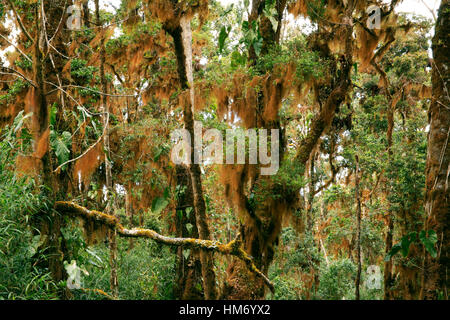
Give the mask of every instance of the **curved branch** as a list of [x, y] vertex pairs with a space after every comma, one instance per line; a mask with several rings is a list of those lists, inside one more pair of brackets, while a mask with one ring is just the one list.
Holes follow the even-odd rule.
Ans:
[[188, 238], [173, 238], [161, 235], [152, 230], [139, 228], [127, 229], [120, 223], [118, 218], [98, 211], [92, 211], [87, 209], [72, 202], [60, 201], [55, 203], [55, 208], [59, 213], [71, 215], [76, 217], [80, 217], [86, 220], [94, 220], [112, 229], [115, 229], [120, 236], [131, 238], [148, 238], [162, 244], [177, 247], [182, 246], [193, 249], [199, 249], [212, 252], [217, 252], [222, 254], [235, 256], [244, 262], [249, 270], [262, 279], [272, 292], [274, 292], [274, 286], [271, 282], [255, 265], [252, 259], [242, 248], [241, 242], [237, 240], [232, 241], [227, 244], [223, 244], [217, 241]]

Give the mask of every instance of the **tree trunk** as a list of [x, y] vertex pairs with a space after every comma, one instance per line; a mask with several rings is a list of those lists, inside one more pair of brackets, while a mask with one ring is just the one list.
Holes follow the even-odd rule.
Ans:
[[[203, 290], [199, 289], [199, 285], [202, 286], [201, 281], [202, 274], [200, 256], [199, 250], [190, 250], [189, 255], [184, 257], [184, 247], [177, 247], [177, 254], [176, 268], [177, 272], [175, 290], [175, 296], [182, 300], [199, 300], [204, 298]], [[176, 165], [177, 185], [186, 188], [178, 191], [177, 197], [177, 205], [175, 221], [175, 227], [177, 236], [183, 238], [198, 238], [198, 230], [196, 224], [195, 214], [193, 211], [194, 203], [192, 187], [190, 175], [188, 168], [182, 165]], [[186, 224], [191, 224], [193, 228], [189, 231]]]
[[360, 285], [362, 264], [361, 259], [361, 210], [360, 187], [360, 183], [359, 162], [359, 158], [357, 154], [355, 157], [356, 161], [355, 180], [355, 189], [357, 209], [356, 210], [356, 223], [357, 221], [356, 230], [356, 238], [357, 260], [357, 273], [356, 278], [355, 299], [360, 301]]
[[308, 199], [306, 226], [307, 224], [307, 233], [312, 235], [313, 231], [313, 204], [315, 193], [315, 181], [314, 172], [315, 158], [315, 154], [313, 153], [310, 160], [310, 170], [309, 177], [310, 175]]
[[[385, 262], [384, 267], [384, 300], [393, 300], [393, 293], [391, 289], [393, 282], [393, 276], [392, 274], [393, 262], [391, 258], [390, 260]], [[390, 205], [388, 203], [389, 207], [387, 219], [388, 228], [385, 239], [385, 256], [391, 251], [393, 245], [394, 223], [394, 214], [391, 209]], [[392, 137], [394, 126], [394, 110], [395, 106], [390, 105], [388, 111], [388, 116], [387, 114], [388, 122], [387, 136], [388, 148], [388, 159], [389, 165], [391, 164], [392, 154]], [[387, 186], [387, 195], [389, 195], [391, 187]]]
[[[114, 215], [114, 209], [111, 202], [111, 194], [113, 190], [110, 157], [109, 126], [109, 107], [106, 94], [108, 90], [107, 86], [107, 82], [105, 74], [105, 62], [106, 58], [105, 43], [105, 37], [102, 33], [100, 44], [100, 80], [102, 85], [101, 106], [101, 112], [104, 112], [103, 119], [103, 124], [106, 128], [104, 138], [103, 136], [103, 141], [105, 153], [105, 172], [106, 190], [107, 194], [106, 198], [107, 204], [105, 211], [109, 214]], [[111, 271], [110, 278], [110, 287], [112, 296], [118, 298], [117, 258], [117, 234], [116, 230], [111, 230], [109, 232], [110, 262]], [[95, 0], [95, 5], [96, 23], [99, 30], [103, 33], [102, 23], [100, 15], [99, 0]]]
[[[182, 91], [188, 91], [190, 85], [190, 103], [186, 103], [184, 107], [184, 119], [185, 129], [189, 132], [191, 137], [195, 140], [194, 121], [194, 117], [193, 113], [194, 107], [192, 74], [189, 74], [189, 70], [192, 70], [191, 59], [192, 53], [190, 33], [190, 21], [186, 20], [174, 26], [165, 26], [166, 31], [171, 35], [174, 41], [175, 51], [177, 59], [178, 73], [180, 83]], [[189, 169], [192, 185], [192, 189], [194, 197], [194, 210], [196, 218], [196, 223], [198, 230], [200, 239], [210, 240], [211, 238], [206, 211], [206, 207], [203, 195], [200, 165], [194, 161], [195, 155], [194, 142], [191, 145], [191, 159]], [[203, 286], [206, 300], [212, 300], [217, 299], [216, 277], [215, 276], [213, 254], [202, 250], [200, 253], [200, 258], [202, 266]]]
[[450, 150], [449, 146], [450, 124], [450, 100], [448, 86], [450, 74], [450, 56], [449, 52], [450, 36], [450, 0], [442, 0], [439, 10], [435, 33], [433, 40], [433, 55], [434, 59], [432, 77], [432, 100], [429, 112], [430, 129], [428, 137], [428, 150], [426, 172], [426, 200], [425, 209], [427, 216], [424, 230], [434, 230], [437, 234], [437, 257], [433, 259], [427, 251], [425, 254], [421, 298], [426, 299], [448, 299], [448, 269], [450, 264], [449, 255], [450, 220], [449, 182], [450, 168]]
[[[37, 161], [37, 170], [42, 178], [41, 183], [47, 187], [44, 192], [49, 201], [54, 201], [61, 194], [67, 194], [68, 177], [66, 172], [53, 173], [49, 135], [50, 131], [49, 106], [56, 102], [59, 106], [60, 98], [54, 93], [48, 94], [47, 87], [48, 82], [62, 84], [62, 80], [59, 76], [65, 63], [62, 56], [66, 51], [65, 46], [68, 34], [63, 34], [59, 23], [65, 9], [64, 4], [71, 5], [72, 1], [54, 0], [34, 4], [34, 18], [33, 25], [23, 26], [33, 31], [33, 80], [36, 86], [30, 89], [28, 106], [32, 112], [33, 156]], [[34, 228], [40, 231], [41, 236], [46, 236], [41, 248], [45, 248], [44, 253], [43, 266], [48, 268], [55, 283], [66, 279], [67, 275], [63, 264], [64, 258], [65, 244], [61, 232], [63, 221], [62, 217], [53, 210], [49, 210], [33, 217]], [[60, 293], [62, 298], [70, 298], [70, 292], [64, 287]], [[53, 38], [53, 47], [49, 49], [48, 40], [49, 33]], [[60, 51], [61, 55], [53, 55], [53, 49]]]

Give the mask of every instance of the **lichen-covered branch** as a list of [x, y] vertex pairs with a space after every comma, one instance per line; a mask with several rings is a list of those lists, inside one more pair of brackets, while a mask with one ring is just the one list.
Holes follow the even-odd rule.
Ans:
[[55, 208], [59, 213], [81, 218], [89, 221], [95, 221], [104, 225], [112, 229], [116, 229], [118, 234], [123, 237], [142, 238], [148, 238], [162, 244], [173, 246], [182, 246], [187, 248], [204, 250], [212, 252], [217, 252], [226, 255], [231, 255], [236, 257], [244, 262], [250, 271], [262, 279], [272, 292], [274, 292], [274, 287], [270, 280], [255, 266], [251, 257], [242, 249], [241, 242], [237, 240], [232, 241], [227, 244], [223, 244], [217, 241], [188, 238], [174, 238], [161, 235], [153, 230], [139, 228], [127, 229], [120, 223], [117, 217], [93, 210], [89, 210], [72, 202], [60, 201], [55, 203]]

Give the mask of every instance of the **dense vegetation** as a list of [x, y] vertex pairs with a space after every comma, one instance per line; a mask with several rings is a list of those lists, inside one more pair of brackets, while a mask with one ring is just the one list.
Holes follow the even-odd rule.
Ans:
[[[226, 7], [216, 0], [122, 0], [114, 10], [104, 10], [100, 0], [35, 0], [1, 0], [0, 5], [0, 49], [9, 49], [0, 54], [0, 299], [448, 299], [449, 186], [450, 154], [449, 139], [450, 114], [448, 49], [450, 1], [442, 0], [436, 20], [397, 14], [394, 8], [402, 1], [318, 0], [240, 0]], [[229, 129], [254, 129], [260, 143], [265, 129], [269, 129], [270, 153], [274, 157], [275, 132], [280, 132], [278, 170], [269, 176], [261, 173], [267, 163], [249, 163], [250, 151], [245, 151], [245, 164], [196, 162], [198, 147], [187, 148], [188, 163], [175, 163], [171, 153], [178, 142], [171, 133], [183, 128], [196, 140], [210, 128], [225, 136]], [[380, 11], [379, 26], [371, 27], [368, 7], [375, 4]], [[248, 135], [243, 146], [252, 144]]]

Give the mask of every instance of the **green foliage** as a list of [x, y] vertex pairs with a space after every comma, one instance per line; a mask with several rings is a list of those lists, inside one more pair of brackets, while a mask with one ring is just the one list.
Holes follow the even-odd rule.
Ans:
[[317, 22], [324, 18], [326, 1], [324, 0], [313, 0], [307, 2], [307, 11], [308, 15], [311, 19], [313, 22]]
[[230, 32], [231, 31], [231, 27], [230, 26], [226, 27], [225, 26], [221, 28], [219, 35], [219, 52], [220, 54], [223, 50], [225, 45], [226, 38], [227, 39]]
[[356, 274], [356, 266], [350, 259], [340, 259], [342, 260], [332, 261], [328, 266], [322, 264], [320, 274], [320, 283], [318, 293], [318, 298], [326, 300], [332, 300], [353, 299], [354, 295], [354, 285]]
[[322, 258], [315, 245], [314, 240], [311, 234], [300, 235], [291, 227], [287, 227], [282, 230], [280, 238], [280, 244], [276, 253], [273, 265], [269, 269], [269, 277], [273, 282], [275, 286], [275, 294], [268, 293], [267, 299], [281, 300], [300, 299], [305, 299], [305, 287], [298, 275], [299, 272], [304, 273], [309, 273], [319, 268]]
[[53, 299], [57, 298], [58, 285], [51, 280], [48, 270], [39, 267], [39, 259], [45, 259], [44, 249], [41, 245], [44, 239], [39, 235], [38, 230], [33, 229], [30, 223], [34, 215], [42, 209], [48, 208], [48, 201], [42, 197], [34, 181], [25, 177], [19, 177], [14, 171], [14, 162], [17, 155], [18, 145], [21, 140], [22, 125], [27, 117], [21, 112], [16, 118], [13, 125], [5, 127], [0, 138], [0, 299]]
[[302, 288], [301, 282], [279, 275], [271, 278], [271, 280], [274, 285], [276, 289], [274, 294], [270, 293], [266, 298], [272, 300], [300, 300], [301, 298], [299, 293]]
[[266, 0], [265, 3], [264, 11], [263, 12], [265, 16], [269, 19], [272, 25], [274, 32], [276, 32], [278, 27], [278, 22], [277, 18], [278, 14], [276, 7], [276, 1], [272, 0]]
[[[136, 241], [132, 249], [129, 246], [129, 240], [118, 238], [118, 266], [119, 299], [144, 300], [160, 300], [174, 299], [173, 292], [173, 280], [175, 276], [175, 256], [171, 251], [171, 249], [160, 245], [150, 240], [145, 240], [141, 239]], [[98, 258], [95, 264], [90, 263], [83, 266], [90, 275], [83, 276], [83, 288], [96, 289], [100, 289], [108, 293], [110, 286], [109, 282], [110, 278], [109, 253], [108, 245], [100, 244], [88, 249]], [[104, 299], [104, 296], [89, 291], [73, 290], [74, 299]], [[85, 259], [90, 259], [91, 253], [85, 251], [82, 253]]]
[[437, 242], [437, 233], [433, 230], [427, 230], [429, 231], [422, 230], [418, 235], [417, 232], [412, 232], [402, 237], [401, 241], [393, 246], [390, 252], [385, 256], [385, 261], [390, 261], [394, 255], [401, 251], [402, 257], [407, 257], [409, 253], [410, 247], [412, 243], [420, 244], [420, 243], [424, 246], [426, 250], [433, 258], [437, 258], [437, 251], [435, 246]]
[[273, 187], [271, 191], [274, 198], [288, 195], [292, 195], [297, 192], [303, 187], [305, 186], [305, 180], [303, 175], [304, 171], [304, 166], [299, 164], [295, 160], [287, 159], [281, 162], [281, 166], [277, 174], [271, 177], [272, 179]]
[[50, 144], [57, 157], [58, 161], [59, 164], [63, 164], [69, 160], [71, 144], [72, 140], [72, 136], [69, 132], [65, 131], [60, 135], [55, 131], [51, 129], [50, 136]]
[[71, 61], [71, 75], [73, 79], [78, 83], [76, 84], [85, 85], [89, 83], [93, 80], [94, 74], [97, 70], [97, 68], [93, 66], [87, 66], [87, 62], [88, 61], [76, 58], [72, 60]]
[[318, 79], [324, 75], [327, 63], [320, 58], [317, 52], [312, 51], [306, 47], [306, 41], [302, 38], [297, 38], [285, 43], [281, 46], [275, 46], [270, 49], [268, 53], [258, 59], [257, 68], [263, 72], [275, 72], [276, 75], [282, 77], [286, 70], [286, 65], [291, 64], [295, 65], [295, 83], [303, 83], [313, 78]]
[[437, 240], [437, 235], [435, 231], [430, 229], [427, 233], [424, 229], [419, 234], [419, 238], [421, 242], [425, 247], [426, 250], [430, 253], [433, 258], [437, 258], [437, 251], [435, 247], [436, 244], [438, 239]]
[[26, 88], [28, 88], [29, 85], [30, 84], [21, 78], [18, 78], [18, 79], [14, 81], [7, 91], [8, 92], [4, 95], [0, 96], [0, 101], [4, 100], [8, 103], [12, 102], [13, 97], [14, 98]]
[[153, 213], [158, 215], [159, 214], [169, 205], [169, 199], [170, 201], [169, 194], [169, 190], [167, 187], [164, 192], [164, 193], [163, 197], [157, 197], [153, 200], [151, 209]]
[[261, 34], [259, 28], [258, 22], [254, 20], [250, 23], [249, 21], [243, 21], [242, 26], [243, 38], [241, 39], [241, 43], [244, 43], [247, 49], [253, 48], [257, 56], [259, 56], [260, 55], [263, 43], [263, 39]]
[[20, 58], [15, 60], [15, 62], [14, 62], [16, 65], [24, 70], [31, 70], [32, 68], [32, 62], [29, 60], [22, 57]]

